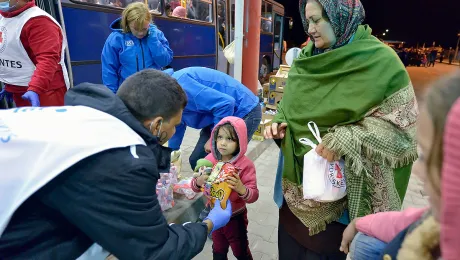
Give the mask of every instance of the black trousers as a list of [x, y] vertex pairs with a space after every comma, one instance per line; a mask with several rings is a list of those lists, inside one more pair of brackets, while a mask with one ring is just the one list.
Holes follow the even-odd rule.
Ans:
[[332, 222], [326, 226], [326, 230], [312, 236], [309, 236], [309, 231], [295, 215], [289, 210], [289, 209], [285, 202], [280, 210], [280, 216], [278, 234], [278, 240], [279, 260], [345, 260], [347, 255], [339, 251], [340, 244], [343, 232], [346, 226], [337, 222]]

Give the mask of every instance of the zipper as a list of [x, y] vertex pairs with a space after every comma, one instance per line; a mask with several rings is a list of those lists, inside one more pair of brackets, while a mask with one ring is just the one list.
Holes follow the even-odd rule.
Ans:
[[143, 69], [145, 69], [145, 63], [144, 52], [142, 43], [142, 39], [139, 39], [141, 48], [142, 55], [143, 65]]
[[137, 72], [139, 72], [139, 65], [138, 60], [138, 56], [136, 53], [136, 62]]

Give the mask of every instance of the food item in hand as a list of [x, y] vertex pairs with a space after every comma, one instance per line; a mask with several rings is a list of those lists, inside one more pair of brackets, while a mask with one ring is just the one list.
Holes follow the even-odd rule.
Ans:
[[211, 174], [207, 181], [207, 185], [210, 185], [209, 195], [211, 199], [211, 205], [213, 206], [216, 199], [219, 199], [221, 202], [221, 206], [224, 210], [226, 207], [228, 198], [229, 198], [232, 191], [227, 182], [225, 181], [228, 176], [230, 176], [239, 171], [230, 163], [226, 163], [220, 162], [215, 165]]
[[198, 172], [202, 167], [210, 168], [214, 167], [213, 166], [212, 162], [206, 159], [199, 159], [196, 164], [194, 171], [194, 172]]
[[193, 177], [196, 178], [204, 174], [208, 175], [209, 176], [212, 170], [213, 164], [209, 160], [205, 159], [200, 159], [197, 161], [196, 168], [195, 166]]

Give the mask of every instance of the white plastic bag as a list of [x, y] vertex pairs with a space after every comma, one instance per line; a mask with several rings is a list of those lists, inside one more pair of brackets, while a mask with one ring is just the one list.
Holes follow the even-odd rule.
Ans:
[[223, 51], [224, 55], [230, 64], [234, 64], [235, 52], [235, 41], [234, 41], [229, 44], [229, 45], [225, 47]]
[[[307, 138], [300, 138], [299, 142], [312, 148], [309, 152], [304, 155], [303, 176], [303, 193], [304, 199], [311, 199], [322, 202], [329, 202], [336, 201], [346, 196], [346, 188], [345, 179], [344, 160], [329, 162], [325, 159], [317, 154], [315, 150], [317, 145]], [[318, 142], [321, 143], [322, 141], [317, 125], [313, 122], [309, 122], [308, 127]]]

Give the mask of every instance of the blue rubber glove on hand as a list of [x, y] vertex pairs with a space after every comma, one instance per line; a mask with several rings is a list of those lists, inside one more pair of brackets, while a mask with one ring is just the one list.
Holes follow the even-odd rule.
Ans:
[[213, 228], [210, 233], [210, 234], [214, 231], [225, 226], [229, 221], [231, 217], [232, 213], [232, 208], [230, 200], [227, 200], [227, 205], [226, 209], [222, 209], [220, 204], [220, 200], [217, 199], [214, 204], [215, 205], [208, 215], [205, 220], [210, 220], [213, 224]]
[[39, 107], [40, 105], [39, 97], [37, 93], [33, 91], [27, 91], [22, 97], [22, 99], [26, 100], [30, 102], [32, 107]]

